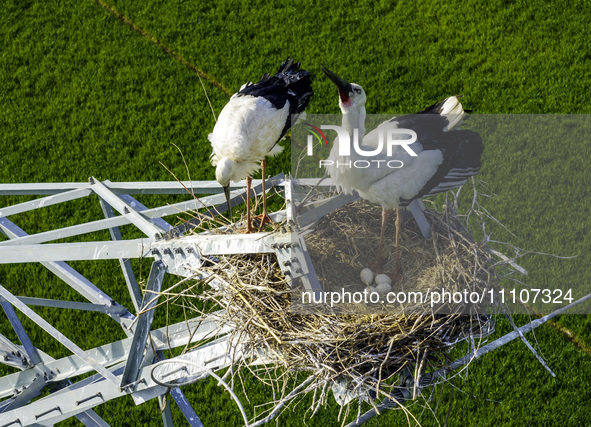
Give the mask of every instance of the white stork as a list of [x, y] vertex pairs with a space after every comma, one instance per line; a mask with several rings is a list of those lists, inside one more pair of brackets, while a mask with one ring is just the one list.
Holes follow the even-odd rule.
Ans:
[[[365, 108], [366, 96], [362, 87], [354, 83], [350, 83], [323, 67], [323, 71], [337, 87], [339, 92], [339, 105], [343, 115], [342, 125], [352, 136], [357, 128], [362, 151], [379, 148], [379, 134], [388, 126], [416, 131], [417, 141], [412, 144], [412, 150], [417, 156], [412, 156], [402, 145], [394, 146], [391, 156], [387, 155], [385, 143], [383, 149], [371, 157], [361, 157], [353, 148], [347, 158], [340, 157], [338, 141], [332, 148], [330, 158], [333, 162], [327, 162], [327, 169], [336, 184], [348, 195], [355, 189], [363, 198], [382, 206], [382, 224], [376, 265], [380, 271], [384, 234], [389, 210], [397, 209], [396, 230], [396, 250], [394, 280], [399, 280], [399, 236], [401, 225], [400, 207], [404, 207], [416, 199], [446, 191], [463, 185], [467, 179], [477, 173], [481, 165], [480, 159], [484, 148], [481, 137], [473, 131], [456, 129], [461, 123], [465, 113], [457, 97], [453, 96], [414, 115], [395, 117], [383, 123], [365, 136]], [[365, 168], [342, 167], [359, 159], [372, 160], [372, 166]], [[384, 167], [387, 161], [394, 159], [402, 161], [403, 166], [398, 168]]]
[[208, 137], [212, 147], [211, 162], [216, 168], [216, 179], [223, 186], [231, 216], [229, 193], [229, 182], [247, 178], [247, 232], [251, 232], [250, 203], [251, 175], [259, 169], [259, 163], [262, 170], [263, 190], [263, 212], [260, 228], [268, 220], [266, 208], [265, 181], [266, 156], [275, 156], [284, 149], [276, 143], [282, 139], [301, 113], [305, 110], [313, 93], [309, 71], [300, 69], [300, 65], [288, 57], [281, 65], [277, 73], [272, 77], [267, 73], [255, 84], [248, 82], [242, 86], [239, 92], [233, 95], [220, 114], [212, 133]]

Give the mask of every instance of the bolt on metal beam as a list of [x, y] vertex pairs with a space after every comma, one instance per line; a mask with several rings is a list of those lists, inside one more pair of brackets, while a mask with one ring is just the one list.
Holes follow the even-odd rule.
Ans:
[[0, 333], [0, 364], [11, 366], [20, 370], [28, 368], [31, 364], [24, 346], [18, 346]]

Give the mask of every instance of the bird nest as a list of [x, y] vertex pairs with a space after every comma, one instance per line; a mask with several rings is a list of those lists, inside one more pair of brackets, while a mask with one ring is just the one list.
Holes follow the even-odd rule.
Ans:
[[[374, 314], [394, 313], [404, 315], [424, 313], [428, 305], [428, 315], [456, 313], [485, 313], [488, 305], [470, 302], [469, 295], [480, 295], [495, 287], [495, 260], [486, 243], [475, 241], [470, 232], [450, 205], [444, 205], [443, 212], [427, 208], [424, 213], [431, 228], [431, 238], [425, 239], [416, 223], [407, 214], [405, 224], [401, 227], [399, 248], [401, 277], [394, 283], [391, 291], [397, 294], [396, 303], [384, 304], [384, 297], [380, 303], [350, 306], [339, 306], [341, 310], [365, 311]], [[359, 201], [335, 211], [318, 221], [314, 232], [306, 236], [306, 244], [320, 281], [326, 289], [344, 289], [351, 292], [361, 292], [365, 289], [360, 279], [360, 272], [375, 263], [379, 241], [381, 222], [381, 209], [364, 201]], [[386, 228], [382, 268], [384, 272], [393, 272], [395, 268], [395, 233], [394, 220]], [[455, 302], [450, 296], [457, 296]], [[414, 297], [420, 294], [422, 298]]]
[[[460, 310], [448, 303], [434, 307], [417, 304], [390, 306], [369, 303], [321, 310], [307, 310], [297, 305], [293, 296], [297, 281], [285, 277], [274, 254], [242, 254], [222, 256], [197, 272], [204, 286], [192, 296], [223, 308], [222, 322], [233, 327], [231, 341], [242, 345], [247, 356], [235, 361], [230, 371], [235, 374], [240, 366], [246, 367], [264, 383], [272, 386], [277, 399], [258, 414], [258, 424], [273, 418], [285, 404], [306, 393], [313, 395], [311, 414], [328, 401], [327, 389], [332, 388], [336, 400], [349, 412], [350, 402], [365, 402], [375, 406], [376, 399], [404, 400], [400, 391], [410, 384], [404, 380], [411, 374], [415, 379], [415, 392], [419, 379], [450, 364], [452, 348], [462, 341], [466, 341], [465, 351], [474, 351], [483, 338], [495, 330], [489, 306], [462, 305]], [[400, 241], [402, 281], [393, 284], [393, 292], [446, 289], [450, 293], [466, 290], [483, 294], [497, 286], [500, 265], [486, 241], [478, 242], [449, 202], [442, 211], [427, 209], [425, 214], [431, 226], [431, 238], [424, 239], [414, 221], [408, 221], [402, 228]], [[381, 217], [379, 208], [362, 201], [341, 208], [321, 219], [305, 240], [321, 284], [361, 292], [367, 289], [358, 277], [370, 256], [375, 257]], [[393, 222], [386, 234], [385, 271], [394, 269]], [[193, 305], [194, 309], [205, 317], [209, 312]], [[285, 224], [275, 224], [276, 231]], [[251, 366], [256, 360], [258, 368]]]

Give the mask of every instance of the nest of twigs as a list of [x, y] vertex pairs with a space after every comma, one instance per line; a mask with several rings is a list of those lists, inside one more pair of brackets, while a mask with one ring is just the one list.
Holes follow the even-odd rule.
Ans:
[[[198, 274], [208, 277], [209, 285], [200, 297], [215, 302], [225, 310], [223, 321], [234, 326], [232, 341], [242, 343], [251, 357], [241, 360], [238, 364], [249, 365], [254, 359], [262, 360], [266, 368], [256, 371], [262, 380], [272, 385], [281, 397], [268, 412], [272, 412], [301, 393], [314, 392], [313, 412], [327, 400], [327, 387], [332, 387], [339, 403], [346, 404], [355, 399], [370, 401], [386, 397], [396, 401], [401, 394], [396, 392], [409, 370], [416, 379], [445, 366], [450, 362], [449, 352], [459, 341], [466, 340], [473, 346], [495, 329], [486, 309], [475, 306], [457, 308], [450, 304], [426, 309], [424, 304], [404, 304], [386, 307], [378, 304], [355, 305], [354, 309], [345, 306], [340, 309], [308, 310], [295, 306], [292, 292], [297, 285], [284, 276], [274, 254], [244, 254], [218, 257], [213, 264], [200, 270]], [[495, 285], [495, 263], [486, 244], [477, 242], [449, 204], [441, 213], [431, 209], [424, 211], [432, 229], [432, 238], [425, 240], [412, 220], [403, 225], [401, 237], [401, 269], [404, 279], [394, 285], [394, 290], [437, 290], [482, 292]], [[370, 256], [375, 257], [381, 221], [380, 209], [362, 201], [339, 209], [321, 219], [305, 239], [320, 282], [328, 289], [338, 287], [361, 292], [366, 288], [358, 277]], [[394, 254], [394, 221], [386, 233], [385, 270], [392, 270]], [[312, 373], [304, 385], [289, 391], [285, 374], [303, 372]], [[284, 374], [277, 375], [278, 366]]]

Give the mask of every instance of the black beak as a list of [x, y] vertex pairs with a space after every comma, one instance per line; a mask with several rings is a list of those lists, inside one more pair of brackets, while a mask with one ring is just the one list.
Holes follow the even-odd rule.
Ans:
[[232, 217], [232, 208], [230, 202], [230, 193], [229, 184], [225, 186], [223, 186], [223, 187], [227, 203], [227, 205], [229, 212], [229, 216], [231, 220]]
[[338, 88], [340, 97], [342, 102], [347, 102], [349, 99], [349, 94], [352, 90], [351, 84], [342, 78], [332, 72], [322, 65], [321, 68], [327, 76]]

